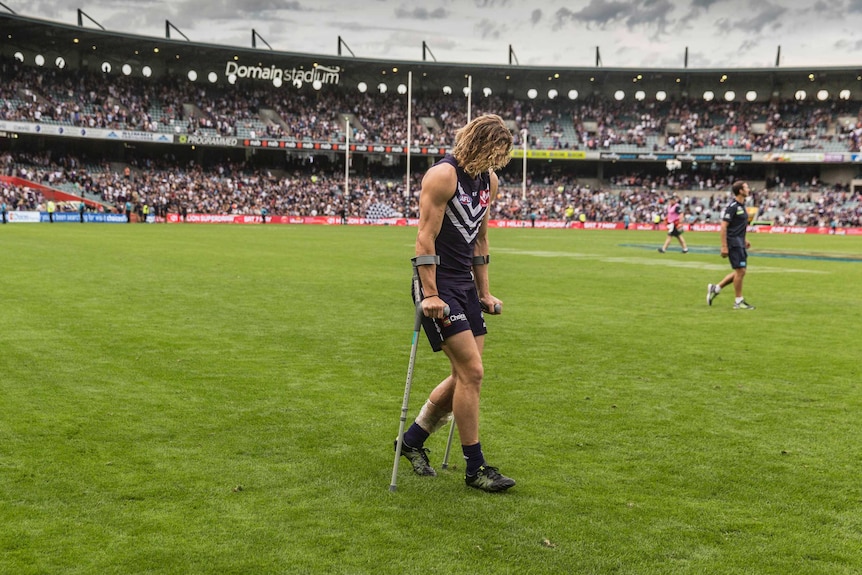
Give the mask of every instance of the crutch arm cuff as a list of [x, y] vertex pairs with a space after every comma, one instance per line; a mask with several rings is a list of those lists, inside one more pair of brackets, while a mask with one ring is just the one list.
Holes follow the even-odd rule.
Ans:
[[490, 255], [483, 255], [485, 256], [479, 255], [481, 256], [473, 256], [472, 261], [472, 266], [483, 265], [488, 265], [490, 260]]
[[411, 260], [414, 267], [417, 267], [427, 265], [440, 265], [440, 257], [437, 255], [420, 255], [412, 258]]

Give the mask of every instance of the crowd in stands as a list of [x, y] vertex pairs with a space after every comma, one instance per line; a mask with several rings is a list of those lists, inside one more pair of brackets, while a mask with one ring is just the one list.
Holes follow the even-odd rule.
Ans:
[[[18, 154], [0, 154], [0, 169], [3, 175], [18, 177], [102, 202], [107, 210], [122, 212], [127, 201], [139, 208], [147, 204], [151, 213], [260, 214], [264, 208], [269, 215], [374, 217], [418, 217], [418, 196], [421, 185], [421, 173], [414, 174], [408, 190], [402, 173], [351, 174], [346, 190], [343, 171], [298, 166], [287, 170], [264, 170], [239, 162], [220, 162], [206, 167], [192, 163], [181, 165], [167, 157], [159, 159], [144, 158], [120, 171], [106, 165], [85, 165], [74, 156], [51, 157], [50, 153]], [[676, 193], [683, 200], [686, 222], [718, 222], [733, 180], [732, 174], [719, 174], [714, 178], [674, 172], [659, 176], [639, 173], [620, 175], [598, 185], [582, 184], [574, 177], [562, 175], [532, 175], [525, 184], [521, 178], [511, 179], [505, 170], [500, 175], [500, 191], [491, 213], [492, 219], [541, 220], [573, 220], [582, 214], [591, 222], [651, 222], [664, 217], [668, 198]], [[758, 208], [758, 219], [789, 225], [862, 227], [862, 189], [852, 194], [848, 185], [822, 185], [817, 182], [774, 182], [770, 188], [755, 191], [749, 204]], [[27, 187], [1, 184], [0, 197], [10, 209], [33, 210], [45, 204], [42, 195]]]
[[[157, 80], [28, 66], [0, 57], [0, 66], [5, 82], [0, 87], [0, 119], [163, 133], [341, 142], [347, 129], [352, 143], [407, 145], [408, 141], [406, 97], [395, 92], [364, 94], [355, 90], [274, 88], [271, 83], [224, 87], [174, 76]], [[352, 174], [346, 191], [343, 170], [299, 165], [268, 169], [227, 158], [205, 165], [171, 157], [136, 157], [119, 171], [101, 159], [91, 162], [66, 154], [16, 152], [0, 156], [1, 172], [71, 192], [101, 203], [106, 209], [122, 211], [127, 201], [155, 212], [227, 213], [338, 216], [417, 216], [421, 173], [414, 176], [408, 188], [402, 174], [378, 170]], [[473, 98], [473, 115], [494, 111], [509, 121], [518, 147], [525, 133], [531, 148], [610, 150], [622, 148], [681, 152], [842, 150], [859, 152], [862, 141], [862, 109], [856, 101], [792, 100], [748, 103], [685, 98], [658, 102], [596, 98], [543, 100], [519, 99], [507, 94]], [[688, 221], [716, 221], [735, 175], [727, 170], [709, 173], [680, 171], [656, 175], [633, 173], [612, 176], [605, 181], [586, 185], [573, 176], [533, 173], [525, 188], [510, 169], [500, 174], [501, 188], [492, 217], [500, 219], [563, 219], [584, 214], [589, 221], [651, 221], [662, 212], [669, 193], [684, 195]], [[753, 200], [762, 215], [782, 224], [860, 226], [860, 194], [851, 195], [847, 186], [825, 186], [809, 181], [757, 192]], [[415, 145], [452, 147], [456, 129], [467, 122], [464, 98], [424, 92], [413, 100], [409, 140]], [[30, 188], [2, 185], [0, 192], [9, 209], [36, 209], [44, 199]]]
[[[681, 199], [686, 223], [719, 223], [724, 208], [731, 198], [730, 187], [732, 180], [720, 181], [705, 189], [698, 187], [690, 188], [671, 177], [641, 177], [634, 174], [597, 188], [581, 185], [567, 178], [549, 179], [529, 184], [525, 202], [521, 197], [523, 191], [507, 184], [502, 178], [501, 194], [492, 217], [503, 219], [529, 219], [534, 212], [539, 219], [566, 220], [577, 219], [582, 212], [588, 222], [621, 222], [627, 218], [632, 222], [650, 223], [665, 219], [668, 199], [675, 194]], [[758, 208], [755, 220], [771, 222], [778, 225], [857, 227], [862, 226], [862, 189], [851, 194], [849, 185], [824, 186], [814, 181], [803, 185], [796, 181], [790, 186], [781, 186], [753, 191], [749, 205]]]
[[[384, 94], [360, 93], [354, 89], [298, 90], [292, 87], [275, 88], [269, 83], [257, 87], [216, 85], [175, 76], [157, 80], [56, 69], [26, 67], [11, 59], [0, 60], [5, 83], [0, 88], [0, 119], [36, 122], [51, 122], [83, 127], [205, 135], [343, 142], [348, 121], [351, 142], [402, 145], [408, 144], [405, 97], [391, 90]], [[473, 115], [494, 111], [510, 121], [517, 139], [526, 128], [530, 147], [550, 149], [616, 150], [621, 147], [659, 151], [689, 152], [706, 149], [733, 152], [785, 152], [811, 150], [859, 152], [862, 141], [862, 109], [856, 101], [789, 100], [761, 102], [706, 100], [698, 98], [671, 99], [664, 102], [631, 100], [615, 101], [591, 96], [573, 101], [561, 97], [554, 100], [519, 99], [509, 95], [473, 98]], [[455, 130], [466, 123], [465, 101], [461, 96], [423, 93], [413, 101], [410, 140], [415, 145], [451, 146]]]
[[24, 186], [11, 185], [5, 182], [0, 182], [0, 203], [5, 204], [6, 210], [11, 211], [33, 211], [42, 209], [45, 203], [45, 198], [41, 193], [31, 188]]

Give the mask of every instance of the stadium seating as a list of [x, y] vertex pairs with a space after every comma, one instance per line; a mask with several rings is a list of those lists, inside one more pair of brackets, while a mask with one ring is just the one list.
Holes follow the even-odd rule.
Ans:
[[[348, 215], [372, 218], [402, 216], [417, 218], [421, 174], [416, 174], [406, 195], [403, 177], [381, 174], [351, 177], [349, 192], [345, 195], [343, 173], [328, 173], [301, 168], [276, 174], [255, 169], [243, 163], [225, 163], [208, 166], [182, 166], [166, 160], [146, 160], [126, 173], [124, 164], [86, 164], [75, 157], [65, 156], [57, 163], [47, 154], [36, 155], [4, 153], [0, 158], [0, 167], [5, 175], [13, 175], [101, 203], [106, 210], [121, 211], [126, 201], [132, 201], [138, 209], [145, 203], [157, 214], [187, 212], [209, 214], [259, 214], [264, 206], [270, 215], [339, 216], [342, 210]], [[541, 220], [564, 220], [567, 207], [572, 206], [576, 217], [583, 212], [590, 222], [620, 222], [626, 214], [634, 222], [653, 222], [655, 216], [664, 217], [668, 197], [675, 192], [682, 198], [687, 223], [718, 222], [729, 195], [729, 179], [718, 178], [704, 182], [685, 174], [656, 177], [636, 173], [615, 177], [605, 183], [584, 183], [568, 177], [530, 176], [525, 195], [521, 182], [509, 180], [502, 172], [499, 198], [493, 206], [492, 219], [528, 219], [533, 212]], [[841, 227], [862, 227], [862, 192], [851, 194], [847, 186], [825, 186], [795, 183], [764, 190], [765, 182], [755, 182], [751, 203], [759, 209], [757, 220], [790, 225], [828, 226], [834, 221]], [[1, 184], [0, 196], [11, 209], [33, 210], [46, 202], [40, 193], [24, 187]]]
[[[341, 90], [287, 96], [276, 90], [225, 89], [212, 85], [199, 85], [172, 78], [156, 81], [53, 70], [48, 72], [5, 61], [10, 83], [0, 93], [0, 118], [77, 126], [219, 136], [286, 138], [301, 141], [344, 142], [344, 117], [351, 117], [352, 142], [406, 145], [406, 113], [398, 94], [363, 94]], [[495, 95], [475, 100], [476, 113], [494, 112], [513, 119], [517, 127], [529, 130], [531, 147], [545, 149], [596, 149], [618, 152], [664, 151], [718, 153], [816, 150], [826, 152], [859, 151], [862, 129], [859, 106], [849, 101], [825, 103], [815, 101], [749, 102], [725, 102], [690, 99], [662, 103], [637, 101], [609, 102], [590, 97], [574, 101], [562, 99], [540, 103]], [[412, 140], [416, 145], [449, 145], [455, 129], [465, 123], [464, 103], [459, 98], [438, 94], [425, 94], [415, 99]]]
[[[3, 61], [6, 83], [0, 89], [0, 119], [54, 125], [245, 138], [270, 138], [319, 143], [343, 143], [346, 129], [353, 143], [407, 145], [407, 119], [402, 97], [396, 94], [367, 94], [343, 90], [297, 93], [266, 89], [228, 89], [170, 78], [157, 81], [26, 67], [8, 59]], [[353, 176], [350, 191], [344, 194], [343, 170], [301, 164], [267, 167], [223, 157], [205, 164], [181, 162], [168, 154], [158, 158], [139, 155], [124, 164], [107, 157], [85, 158], [62, 152], [31, 153], [19, 150], [2, 155], [2, 172], [23, 177], [102, 203], [106, 209], [117, 209], [128, 200], [154, 207], [157, 212], [187, 210], [202, 213], [259, 213], [265, 206], [270, 214], [299, 215], [395, 215], [416, 216], [421, 175], [415, 175], [407, 194], [403, 175], [375, 165]], [[495, 112], [507, 119], [519, 147], [522, 129], [526, 129], [531, 149], [596, 150], [621, 153], [665, 151], [709, 153], [817, 151], [834, 152], [859, 151], [862, 134], [862, 113], [854, 102], [725, 102], [688, 99], [669, 102], [606, 101], [593, 97], [538, 102], [497, 95], [475, 99], [472, 113]], [[708, 175], [679, 172], [662, 175], [614, 172], [591, 182], [531, 165], [527, 190], [507, 172], [501, 173], [501, 195], [492, 217], [562, 219], [569, 205], [592, 221], [620, 221], [625, 213], [635, 221], [651, 221], [670, 192], [685, 194], [689, 221], [717, 221], [735, 173], [723, 165]], [[802, 223], [838, 221], [842, 226], [860, 225], [860, 197], [850, 195], [848, 185], [822, 186], [771, 186], [756, 199], [761, 219]], [[425, 93], [413, 99], [411, 144], [451, 147], [455, 131], [467, 120], [461, 97]], [[38, 193], [5, 185], [1, 192], [9, 205], [31, 210], [44, 201]]]

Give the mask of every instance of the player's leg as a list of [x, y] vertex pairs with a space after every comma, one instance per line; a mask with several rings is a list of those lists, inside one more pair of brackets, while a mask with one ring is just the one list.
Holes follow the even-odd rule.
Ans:
[[452, 409], [452, 402], [456, 381], [456, 377], [454, 372], [441, 382], [429, 395], [429, 400], [437, 407], [440, 412], [451, 413]]
[[[448, 422], [453, 411], [454, 399], [461, 369], [456, 369], [453, 362], [452, 373], [439, 384], [432, 391], [413, 423], [404, 433], [402, 445], [402, 453], [411, 463], [416, 474], [420, 475], [435, 476], [436, 472], [431, 465], [427, 454], [429, 450], [424, 447], [424, 443], [432, 433], [436, 431]], [[468, 330], [449, 337], [442, 345], [448, 356], [446, 342], [461, 335], [472, 340], [473, 336]], [[478, 410], [478, 400], [476, 404]]]
[[443, 345], [443, 350], [449, 358], [452, 366], [451, 387], [447, 387], [442, 384], [432, 392], [431, 399], [437, 398], [443, 406], [447, 398], [449, 399], [463, 445], [471, 445], [479, 442], [478, 424], [479, 402], [482, 381], [484, 374], [481, 355], [481, 347], [484, 342], [484, 336], [474, 337], [470, 331], [462, 331], [448, 338]]
[[[430, 476], [435, 476], [436, 472], [430, 464], [428, 451], [423, 445], [430, 435], [448, 422], [451, 415], [452, 398], [455, 385], [454, 373], [439, 384], [426, 401], [412, 424], [403, 434], [401, 454], [410, 461], [416, 474]], [[424, 317], [421, 321], [426, 335], [434, 351], [441, 351], [446, 338], [451, 337], [450, 332], [469, 329], [466, 321], [455, 326], [448, 320], [441, 320]], [[438, 284], [438, 289], [445, 301], [450, 302], [450, 313], [463, 315], [461, 306], [449, 292], [444, 292], [444, 286]], [[413, 284], [413, 296], [415, 302], [418, 296], [416, 292], [418, 286]]]
[[[408, 384], [403, 407], [402, 423], [399, 433], [393, 444], [396, 451], [409, 460], [416, 474], [424, 476], [436, 476], [436, 471], [431, 467], [428, 455], [428, 449], [424, 448], [424, 443], [431, 432], [419, 425], [419, 416], [407, 430], [403, 430], [404, 417], [407, 407], [407, 397], [409, 393], [409, 384], [412, 377], [412, 365], [415, 358], [419, 326], [424, 330], [433, 350], [440, 351], [443, 339], [438, 320], [423, 317], [419, 303], [421, 295], [419, 291], [420, 286], [414, 260], [414, 268], [413, 281], [411, 287], [411, 295], [417, 310], [416, 325], [417, 332], [414, 332], [413, 346], [411, 350], [411, 367], [408, 378]], [[389, 489], [394, 489], [395, 476], [397, 471], [397, 456], [393, 471], [393, 482]], [[420, 416], [429, 412], [427, 400], [420, 412]]]
[[405, 432], [404, 439], [405, 444], [415, 447], [422, 447], [429, 436], [441, 428], [452, 419], [452, 400], [455, 383], [455, 375], [450, 375], [439, 384], [431, 393], [419, 412], [410, 428]]
[[498, 470], [486, 463], [479, 439], [479, 409], [481, 388], [484, 372], [481, 356], [484, 344], [484, 335], [474, 336], [469, 332], [462, 332], [446, 340], [442, 349], [450, 358], [455, 383], [452, 403], [453, 411], [461, 442], [466, 464], [465, 481], [467, 485], [482, 490], [492, 492], [504, 491], [515, 485], [515, 481], [500, 474]]

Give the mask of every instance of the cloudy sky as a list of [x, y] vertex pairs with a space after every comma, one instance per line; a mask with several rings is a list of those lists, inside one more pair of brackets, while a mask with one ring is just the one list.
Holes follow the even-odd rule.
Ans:
[[76, 24], [78, 8], [109, 30], [164, 38], [167, 19], [193, 41], [250, 47], [252, 28], [277, 51], [336, 55], [339, 35], [357, 57], [421, 61], [423, 40], [438, 62], [508, 64], [510, 44], [519, 65], [594, 67], [597, 47], [604, 67], [683, 67], [686, 48], [690, 68], [774, 67], [779, 50], [781, 67], [832, 66], [862, 66], [862, 0], [760, 0], [585, 0], [580, 2], [548, 0], [323, 0], [73, 0], [3, 0], [6, 5], [20, 15]]

